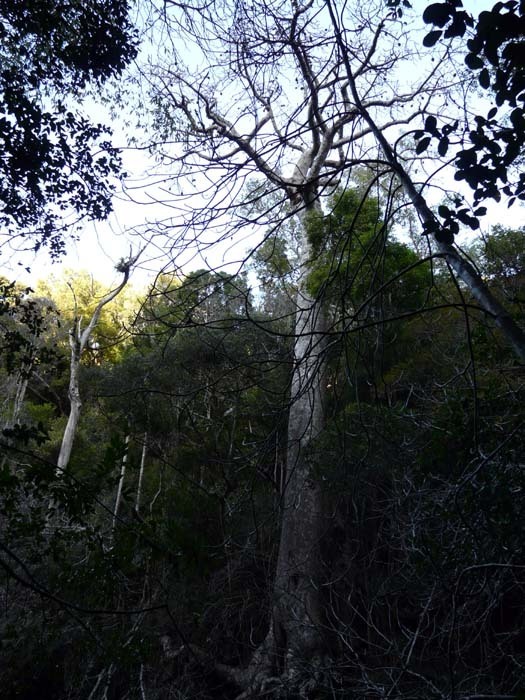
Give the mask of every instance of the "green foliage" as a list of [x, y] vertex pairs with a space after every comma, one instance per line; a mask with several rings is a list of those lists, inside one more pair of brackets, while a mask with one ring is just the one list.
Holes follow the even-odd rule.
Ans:
[[69, 94], [77, 95], [90, 80], [99, 83], [110, 76], [119, 74], [136, 53], [136, 38], [128, 18], [129, 6], [125, 0], [62, 3], [51, 0], [16, 2], [5, 0], [0, 3], [0, 54], [2, 66], [0, 74], [0, 144], [3, 155], [0, 165], [2, 212], [0, 218], [4, 231], [10, 236], [20, 233], [33, 237], [35, 249], [48, 244], [54, 257], [61, 253], [64, 245], [61, 213], [68, 209], [92, 219], [104, 219], [111, 210], [111, 179], [121, 173], [121, 163], [117, 152], [108, 141], [109, 128], [94, 124], [67, 106]]
[[[15, 469], [7, 467], [0, 474], [2, 517], [8, 520], [5, 543], [20, 556], [38, 582], [60, 599], [88, 610], [109, 610], [104, 615], [81, 615], [63, 603], [49, 602], [44, 593], [24, 598], [8, 569], [10, 614], [3, 617], [6, 640], [2, 660], [17, 652], [9, 633], [16, 618], [19, 638], [35, 641], [25, 646], [36, 653], [41, 649], [42, 668], [28, 669], [28, 653], [0, 675], [6, 687], [18, 688], [20, 676], [46, 678], [56, 663], [68, 673], [57, 678], [57, 697], [90, 695], [99, 674], [113, 674], [109, 686], [117, 697], [132, 693], [142, 667], [144, 686], [165, 697], [174, 686], [207, 697], [208, 689], [200, 669], [192, 676], [192, 662], [182, 654], [168, 682], [163, 675], [159, 637], [167, 633], [179, 649], [179, 634], [224, 663], [248, 663], [254, 645], [264, 639], [277, 541], [280, 474], [286, 451], [286, 420], [290, 379], [289, 339], [247, 323], [237, 297], [240, 284], [230, 287], [230, 279], [188, 275], [190, 282], [185, 290], [168, 283], [138, 321], [136, 345], [128, 345], [124, 355], [85, 368], [85, 411], [70, 468], [64, 479], [56, 479], [52, 460], [36, 459], [51, 448], [30, 440]], [[402, 275], [384, 289], [392, 291], [382, 306], [375, 307], [377, 324], [345, 333], [338, 345], [331, 348], [327, 369], [326, 428], [311, 448], [328, 515], [321, 535], [328, 633], [345, 642], [334, 651], [334, 668], [327, 666], [325, 675], [343, 698], [360, 667], [346, 644], [359, 649], [360, 664], [371, 667], [378, 656], [402, 649], [421, 619], [421, 643], [416, 639], [406, 678], [413, 678], [423, 670], [438, 687], [446, 687], [448, 676], [446, 645], [455, 640], [465, 646], [454, 672], [463, 679], [476, 668], [476, 680], [487, 688], [495, 680], [486, 666], [477, 666], [481, 648], [487, 659], [504, 665], [506, 655], [521, 659], [518, 642], [524, 607], [517, 596], [513, 571], [494, 566], [509, 563], [518, 566], [523, 556], [519, 425], [523, 417], [519, 374], [501, 374], [497, 355], [476, 355], [476, 379], [469, 366], [464, 316], [452, 306], [400, 322], [387, 320], [406, 310], [417, 310], [425, 299], [428, 271], [420, 265]], [[375, 243], [375, 216], [369, 216], [371, 237], [350, 234], [347, 279], [352, 263], [364, 280], [356, 275], [351, 287], [332, 281], [335, 299], [364, 304], [383, 283], [373, 277], [373, 260], [379, 260], [390, 280], [413, 263], [413, 252], [396, 241]], [[114, 533], [110, 528], [126, 431], [130, 430], [124, 492]], [[35, 421], [50, 422], [60, 437], [59, 418], [53, 417], [53, 405], [32, 400], [27, 409]], [[38, 627], [41, 594], [54, 615], [38, 640], [33, 631]], [[450, 299], [451, 291], [436, 275], [429, 302]], [[142, 447], [146, 438], [146, 461], [138, 512], [135, 510]], [[322, 232], [313, 242], [328, 263], [327, 234], [320, 219]], [[110, 612], [152, 606], [160, 609], [143, 617]], [[422, 695], [416, 680], [402, 686], [404, 697]], [[49, 515], [62, 518], [61, 527], [49, 537]], [[344, 247], [334, 225], [329, 235], [330, 245]], [[470, 318], [475, 346], [478, 352], [478, 316]], [[341, 228], [353, 220], [350, 209], [339, 214]], [[376, 668], [376, 677], [385, 685], [389, 678]], [[491, 274], [494, 283], [505, 268], [497, 268]]]
[[493, 280], [500, 282], [514, 280], [522, 285], [525, 275], [525, 247], [524, 242], [525, 228], [515, 230], [506, 228], [500, 225], [495, 225], [488, 236], [474, 246], [474, 253], [484, 274]]
[[0, 286], [0, 349], [7, 373], [11, 373], [16, 369], [26, 366], [26, 370], [37, 361], [43, 362], [54, 357], [53, 349], [44, 346], [39, 340], [48, 328], [48, 324], [53, 320], [54, 310], [51, 304], [47, 304], [34, 295], [32, 288], [21, 288], [14, 283], [3, 282]]
[[[69, 355], [69, 331], [80, 320], [81, 331], [88, 324], [98, 303], [108, 292], [108, 286], [97, 280], [86, 270], [75, 271], [66, 269], [59, 276], [51, 275], [47, 278], [39, 281], [36, 286], [36, 294], [45, 299], [57, 310], [60, 318], [61, 333], [57, 333], [55, 342], [65, 354]], [[96, 327], [93, 332], [83, 360], [84, 364], [100, 364], [105, 361], [115, 362], [125, 350], [126, 343], [129, 339], [128, 329], [136, 313], [138, 304], [136, 294], [131, 286], [127, 285], [113, 301], [103, 308]]]
[[283, 235], [269, 235], [257, 249], [254, 254], [254, 265], [261, 279], [263, 285], [275, 284], [287, 278], [292, 272], [292, 264], [290, 261], [290, 254], [289, 243]]
[[375, 313], [380, 309], [399, 312], [417, 309], [423, 303], [430, 279], [428, 266], [418, 263], [417, 255], [406, 245], [392, 239], [382, 221], [377, 200], [370, 197], [364, 197], [360, 190], [350, 189], [336, 194], [333, 199], [330, 213], [326, 217], [316, 212], [310, 215], [308, 225], [308, 237], [312, 250], [311, 272], [308, 277], [308, 290], [314, 297], [321, 293], [327, 298], [344, 306], [348, 312], [366, 316]]
[[[470, 252], [476, 264], [495, 296], [501, 300], [515, 319], [521, 324], [525, 318], [525, 261], [523, 241], [524, 231], [520, 229], [515, 230], [506, 228], [502, 226], [495, 226], [490, 234], [478, 240], [472, 247]], [[475, 327], [474, 333], [479, 356], [490, 358], [492, 362], [505, 359], [512, 365], [513, 358], [502, 338], [489, 324], [481, 323]]]

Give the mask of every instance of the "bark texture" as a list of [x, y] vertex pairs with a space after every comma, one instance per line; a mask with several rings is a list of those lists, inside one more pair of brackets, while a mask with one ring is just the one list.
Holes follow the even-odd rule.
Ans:
[[294, 354], [294, 367], [291, 381], [286, 474], [281, 504], [281, 534], [273, 590], [273, 602], [270, 626], [266, 639], [256, 651], [247, 670], [234, 672], [234, 677], [241, 687], [248, 688], [242, 697], [253, 697], [250, 693], [261, 692], [273, 681], [297, 686], [305, 679], [310, 678], [325, 650], [325, 642], [322, 632], [321, 578], [322, 574], [320, 544], [323, 525], [322, 499], [317, 470], [319, 460], [315, 448], [315, 441], [325, 427], [325, 353], [327, 339], [325, 313], [321, 297], [314, 299], [307, 290], [307, 282], [311, 261], [311, 253], [307, 231], [308, 213], [321, 207], [316, 199], [313, 204], [300, 213], [303, 232], [301, 263], [302, 271], [296, 304]]
[[321, 302], [311, 298], [302, 290], [297, 312], [294, 373], [292, 381], [291, 402], [288, 426], [287, 472], [283, 497], [282, 526], [274, 588], [273, 637], [280, 662], [288, 672], [296, 672], [301, 665], [322, 653], [324, 644], [321, 632], [321, 608], [319, 596], [321, 580], [320, 542], [322, 531], [322, 499], [316, 471], [317, 457], [313, 444], [324, 428], [324, 380], [325, 321]]

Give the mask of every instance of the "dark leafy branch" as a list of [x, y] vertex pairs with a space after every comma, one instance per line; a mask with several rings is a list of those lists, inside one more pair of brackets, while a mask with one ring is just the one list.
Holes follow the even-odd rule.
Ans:
[[30, 235], [36, 249], [46, 243], [56, 257], [63, 249], [63, 214], [68, 211], [93, 219], [104, 219], [111, 210], [112, 179], [121, 173], [120, 157], [108, 140], [109, 129], [100, 124], [94, 124], [66, 106], [69, 95], [77, 95], [89, 82], [98, 84], [111, 76], [119, 74], [136, 54], [136, 37], [128, 16], [130, 8], [125, 0], [92, 0], [86, 3], [61, 3], [54, 0], [27, 2], [4, 0], [0, 3], [0, 181], [0, 222], [8, 236]]
[[[500, 201], [502, 194], [508, 197], [510, 206], [516, 199], [525, 201], [525, 174], [514, 172], [522, 157], [525, 141], [525, 44], [523, 38], [525, 31], [524, 3], [516, 0], [495, 3], [492, 9], [481, 12], [476, 20], [464, 10], [461, 0], [447, 0], [427, 5], [423, 15], [424, 22], [438, 28], [429, 32], [422, 41], [428, 48], [445, 39], [465, 41], [465, 66], [475, 74], [481, 89], [494, 98], [495, 105], [485, 115], [479, 114], [474, 117], [474, 124], [467, 124], [463, 134], [458, 134], [458, 122], [440, 128], [435, 117], [428, 117], [423, 130], [416, 132], [416, 151], [419, 155], [425, 152], [434, 139], [437, 143], [438, 154], [443, 157], [447, 154], [450, 134], [457, 134], [461, 146], [455, 155], [456, 180], [466, 182], [473, 191], [475, 206], [486, 198]], [[466, 224], [477, 229], [475, 219], [482, 214], [477, 213]], [[465, 224], [458, 212], [455, 218]], [[399, 2], [390, 4], [397, 6]]]

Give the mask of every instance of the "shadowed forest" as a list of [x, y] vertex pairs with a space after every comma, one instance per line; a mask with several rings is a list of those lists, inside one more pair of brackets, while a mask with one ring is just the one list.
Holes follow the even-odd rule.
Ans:
[[[59, 261], [91, 222], [105, 222], [120, 202], [148, 201], [143, 220], [127, 231], [131, 252], [115, 264], [114, 284], [98, 279], [95, 252], [83, 270], [57, 269], [30, 284], [0, 272], [0, 686], [5, 700], [508, 700], [525, 698], [525, 372], [525, 228], [511, 223], [525, 197], [525, 3], [514, 0], [464, 7], [460, 0], [442, 2], [298, 0], [176, 0], [0, 1], [0, 263], [26, 250]], [[122, 161], [135, 149], [151, 158], [147, 178], [134, 174]], [[98, 98], [115, 118], [102, 125], [85, 105]], [[149, 282], [134, 282], [147, 269]]]

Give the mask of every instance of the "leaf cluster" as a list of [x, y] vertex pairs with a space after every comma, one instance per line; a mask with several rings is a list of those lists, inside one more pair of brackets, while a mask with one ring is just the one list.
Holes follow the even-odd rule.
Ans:
[[99, 124], [95, 124], [66, 107], [68, 96], [80, 93], [89, 81], [96, 83], [120, 73], [136, 53], [136, 36], [128, 18], [129, 6], [124, 0], [61, 3], [56, 0], [36, 0], [29, 2], [5, 0], [0, 3], [0, 148], [3, 154], [0, 160], [0, 221], [9, 235], [30, 233], [36, 240], [35, 248], [48, 244], [55, 257], [63, 251], [60, 217], [69, 208], [79, 215], [95, 219], [105, 218], [111, 210], [111, 178], [121, 173], [120, 157], [108, 141], [109, 129]]
[[428, 272], [425, 267], [417, 265], [417, 255], [406, 246], [393, 238], [382, 220], [378, 201], [373, 197], [366, 196], [358, 189], [348, 189], [336, 194], [332, 200], [330, 213], [326, 216], [314, 214], [308, 223], [308, 236], [312, 251], [311, 269], [308, 278], [308, 290], [313, 295], [323, 294], [327, 300], [335, 301], [355, 310], [361, 309], [369, 313], [372, 307], [383, 304], [387, 300], [390, 307], [409, 309], [417, 306], [428, 281]]
[[45, 347], [38, 341], [48, 328], [49, 319], [55, 312], [51, 305], [42, 304], [39, 300], [35, 299], [31, 288], [20, 288], [14, 283], [0, 283], [0, 348], [7, 372], [9, 373], [20, 367], [24, 376], [24, 367], [28, 367], [36, 361], [37, 345], [39, 361], [52, 360], [56, 358], [56, 354], [52, 348]]
[[[428, 5], [423, 14], [424, 21], [439, 28], [428, 33], [422, 43], [429, 48], [442, 39], [463, 38], [470, 29], [472, 33], [465, 43], [465, 65], [477, 75], [480, 88], [494, 95], [496, 106], [490, 109], [486, 116], [480, 115], [475, 116], [475, 127], [467, 129], [466, 136], [471, 143], [466, 147], [463, 139], [463, 147], [455, 156], [456, 180], [465, 180], [473, 191], [475, 204], [488, 197], [500, 201], [502, 192], [510, 198], [509, 205], [516, 200], [525, 200], [525, 177], [521, 172], [513, 182], [509, 172], [522, 155], [525, 142], [525, 66], [523, 37], [525, 32], [524, 4], [515, 0], [496, 2], [491, 9], [481, 12], [476, 20], [463, 9], [461, 0], [447, 0]], [[421, 154], [427, 149], [432, 139], [437, 139], [439, 155], [446, 156], [449, 144], [449, 134], [457, 132], [458, 122], [439, 130], [434, 116], [426, 120], [424, 132], [416, 132], [417, 153]], [[508, 108], [507, 112], [497, 115], [503, 105]]]

